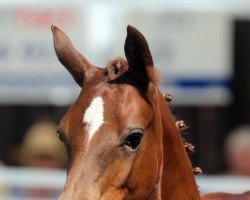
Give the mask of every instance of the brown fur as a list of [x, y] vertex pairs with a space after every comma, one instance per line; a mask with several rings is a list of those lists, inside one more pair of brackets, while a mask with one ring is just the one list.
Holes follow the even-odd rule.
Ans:
[[[153, 60], [146, 40], [142, 34], [132, 26], [128, 26], [124, 50], [127, 59], [118, 58], [109, 62], [107, 68], [98, 68], [88, 62], [86, 58], [76, 51], [66, 35], [58, 28], [52, 27], [56, 54], [61, 62], [68, 70], [76, 81], [82, 88], [80, 95], [68, 111], [59, 125], [59, 132], [62, 134], [69, 153], [70, 161], [68, 169], [68, 174], [64, 189], [59, 199], [96, 200], [120, 200], [124, 199], [129, 200], [199, 200], [200, 198], [194, 177], [192, 167], [179, 132], [176, 126], [175, 121], [163, 95], [157, 88], [159, 77], [153, 67]], [[105, 103], [104, 123], [89, 143], [87, 139], [88, 135], [86, 125], [82, 120], [84, 112], [95, 96], [101, 96]], [[140, 130], [144, 133], [138, 149], [132, 150], [125, 146], [123, 141], [131, 134], [131, 130]], [[201, 198], [205, 200], [214, 198], [215, 194]]]

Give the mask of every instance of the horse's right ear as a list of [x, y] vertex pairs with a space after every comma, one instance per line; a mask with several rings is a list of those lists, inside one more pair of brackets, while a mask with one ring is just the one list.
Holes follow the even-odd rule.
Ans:
[[66, 34], [57, 27], [52, 25], [51, 28], [53, 34], [55, 51], [59, 60], [66, 68], [71, 74], [76, 82], [82, 87], [83, 85], [85, 73], [88, 69], [93, 67], [93, 65], [89, 63], [89, 61], [76, 50], [69, 39]]
[[129, 65], [129, 71], [131, 75], [133, 78], [141, 83], [147, 88], [149, 83], [151, 79], [149, 71], [154, 66], [152, 56], [148, 46], [148, 44], [145, 38], [142, 33], [140, 33], [137, 29], [130, 25], [127, 28], [127, 36], [125, 42], [124, 48], [126, 57]]

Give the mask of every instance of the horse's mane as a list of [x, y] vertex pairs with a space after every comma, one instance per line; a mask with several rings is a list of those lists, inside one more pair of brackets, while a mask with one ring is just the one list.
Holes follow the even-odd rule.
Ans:
[[[187, 141], [183, 136], [183, 131], [184, 131], [191, 127], [189, 126], [187, 126], [185, 122], [182, 120], [176, 120], [175, 118], [175, 124], [181, 135], [184, 147], [187, 153], [191, 163], [192, 163], [191, 159], [190, 158], [190, 154], [193, 154], [195, 152], [195, 148], [193, 144]], [[202, 172], [201, 168], [199, 167], [193, 167], [193, 171], [194, 175], [201, 174]], [[173, 98], [172, 97], [170, 93], [166, 93], [165, 96], [165, 100], [167, 103], [171, 102]]]

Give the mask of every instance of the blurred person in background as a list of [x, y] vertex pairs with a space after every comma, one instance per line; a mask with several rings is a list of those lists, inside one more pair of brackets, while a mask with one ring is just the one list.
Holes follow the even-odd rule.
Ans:
[[13, 158], [18, 165], [29, 167], [52, 168], [61, 168], [65, 167], [67, 159], [64, 145], [60, 141], [57, 137], [56, 133], [57, 129], [53, 123], [49, 122], [38, 122], [33, 125], [29, 128], [25, 134], [23, 141], [19, 147], [17, 147], [13, 153]]
[[245, 125], [237, 128], [230, 133], [225, 142], [225, 156], [228, 167], [228, 173], [232, 175], [243, 175], [250, 176], [250, 126]]

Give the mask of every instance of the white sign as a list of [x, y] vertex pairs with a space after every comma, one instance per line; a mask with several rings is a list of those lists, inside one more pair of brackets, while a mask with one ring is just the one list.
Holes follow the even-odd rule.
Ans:
[[79, 3], [75, 4], [57, 6], [39, 5], [24, 5], [0, 6], [0, 103], [41, 104], [57, 104], [61, 105], [70, 104], [75, 98], [79, 90], [68, 73], [59, 63], [54, 53], [52, 37], [50, 29], [51, 24], [59, 26], [67, 33], [78, 50], [84, 54], [94, 64], [105, 67], [108, 59], [124, 55], [123, 50], [127, 24], [135, 25], [145, 36], [149, 43], [157, 69], [161, 72], [164, 82], [162, 87], [163, 91], [170, 91], [174, 93], [175, 103], [196, 105], [203, 104], [225, 105], [231, 102], [231, 94], [228, 86], [232, 73], [230, 60], [231, 50], [231, 22], [226, 14], [208, 13], [193, 11], [172, 11], [156, 8], [151, 12], [149, 8], [144, 10], [129, 6], [119, 6], [114, 4], [98, 3], [87, 5]]

